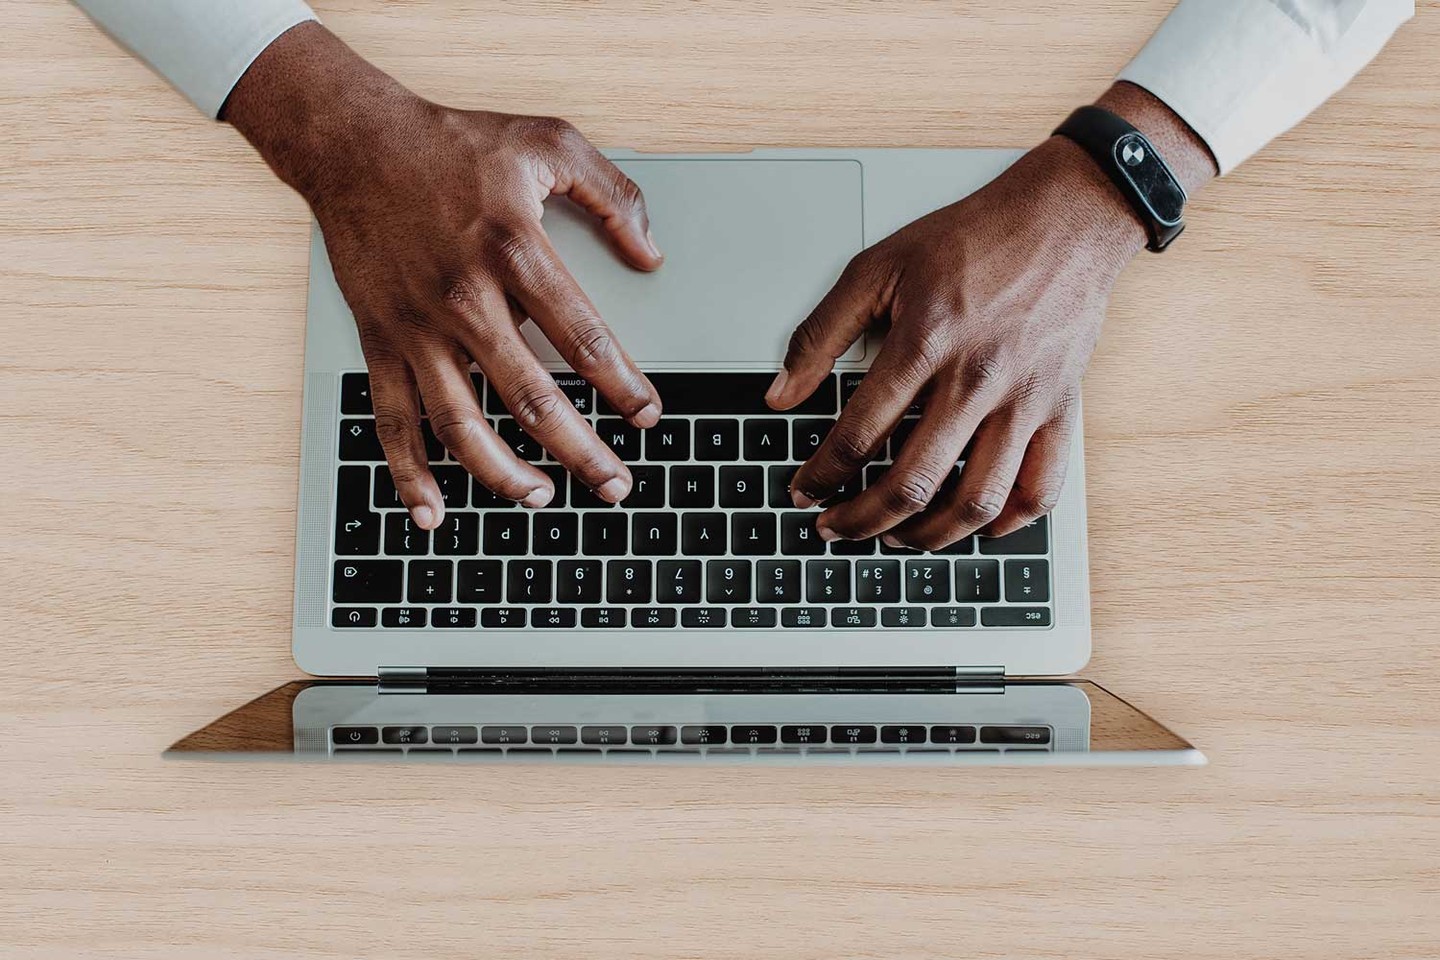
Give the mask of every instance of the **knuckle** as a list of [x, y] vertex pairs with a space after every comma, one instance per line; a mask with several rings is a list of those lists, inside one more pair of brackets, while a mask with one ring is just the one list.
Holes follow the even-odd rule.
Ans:
[[856, 464], [868, 461], [874, 445], [866, 432], [855, 427], [835, 427], [829, 438], [834, 458], [844, 464]]
[[985, 488], [963, 495], [960, 499], [958, 514], [960, 521], [968, 527], [977, 527], [985, 525], [996, 518], [1003, 509], [1006, 498], [1005, 493], [991, 488]]
[[467, 310], [476, 304], [479, 298], [478, 286], [470, 277], [459, 275], [453, 275], [442, 278], [439, 288], [439, 301], [449, 309], [462, 311]]
[[808, 317], [792, 332], [787, 349], [788, 355], [793, 357], [813, 354], [817, 352], [821, 341], [819, 328], [821, 321], [813, 314]]
[[645, 207], [643, 193], [637, 184], [627, 176], [620, 174], [613, 188], [613, 204], [621, 209], [629, 212], [633, 215], [643, 211]]
[[562, 145], [572, 142], [573, 138], [579, 137], [579, 132], [572, 123], [562, 118], [551, 116], [540, 116], [531, 118], [530, 123], [531, 131], [537, 138], [553, 144]]
[[934, 371], [944, 364], [952, 348], [952, 334], [947, 323], [943, 317], [931, 314], [919, 322], [909, 337], [907, 345], [919, 367], [925, 370]]
[[573, 326], [567, 333], [564, 351], [575, 373], [587, 379], [593, 379], [593, 374], [617, 364], [619, 356], [619, 347], [609, 329], [596, 318], [591, 318]]
[[906, 472], [896, 476], [892, 470], [887, 478], [894, 477], [886, 484], [885, 495], [886, 507], [894, 513], [912, 514], [918, 512], [930, 503], [938, 488], [938, 482], [929, 474], [917, 471]]
[[416, 427], [415, 421], [410, 417], [393, 410], [383, 410], [377, 409], [375, 413], [375, 423], [376, 435], [387, 454], [393, 457], [402, 457], [408, 460], [409, 442]]
[[1052, 512], [1058, 504], [1061, 490], [1055, 486], [1046, 486], [1038, 490], [1017, 486], [1012, 494], [1012, 500], [1017, 511], [1028, 518], [1035, 518]]
[[528, 432], [535, 430], [542, 430], [554, 424], [563, 414], [564, 408], [568, 403], [554, 387], [553, 383], [548, 386], [537, 383], [522, 384], [513, 398], [507, 399], [506, 404], [519, 425]]
[[616, 474], [613, 465], [601, 456], [592, 453], [578, 459], [573, 459], [566, 465], [568, 470], [588, 486], [597, 486], [612, 478]]
[[431, 426], [436, 436], [446, 448], [453, 451], [465, 447], [473, 437], [478, 425], [476, 420], [470, 411], [450, 405], [443, 405], [429, 410]]
[[984, 390], [995, 386], [1002, 382], [1007, 370], [1007, 365], [997, 351], [988, 350], [972, 356], [966, 363], [963, 372], [965, 380], [975, 390]]

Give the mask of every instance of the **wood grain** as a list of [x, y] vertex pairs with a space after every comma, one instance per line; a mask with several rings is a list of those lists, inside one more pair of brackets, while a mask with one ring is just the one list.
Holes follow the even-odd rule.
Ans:
[[[9, 494], [0, 501], [0, 752], [0, 954], [8, 958], [657, 957], [1429, 958], [1440, 954], [1440, 816], [1436, 772], [1440, 530], [1440, 242], [1440, 11], [1430, 2], [1366, 73], [1307, 122], [1198, 198], [1184, 242], [1126, 273], [1085, 387], [1096, 653], [1089, 673], [1204, 748], [1213, 764], [1203, 771], [419, 769], [161, 763], [167, 743], [295, 674], [288, 647], [305, 277], [305, 212], [226, 126], [210, 124], [62, 2], [9, 0], [0, 78], [0, 447]], [[1166, 0], [969, 4], [909, 2], [349, 2], [318, 5], [331, 28], [419, 91], [458, 104], [565, 114], [604, 145], [730, 149], [752, 145], [1025, 145], [1102, 87], [1163, 17]]]

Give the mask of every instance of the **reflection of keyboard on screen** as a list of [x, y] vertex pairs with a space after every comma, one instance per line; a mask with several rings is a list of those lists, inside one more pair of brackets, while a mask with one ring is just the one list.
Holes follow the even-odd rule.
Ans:
[[[442, 525], [431, 533], [414, 527], [395, 492], [374, 427], [366, 373], [343, 374], [337, 456], [332, 625], [347, 628], [817, 628], [925, 628], [1048, 627], [1051, 623], [1047, 519], [1001, 539], [969, 537], [933, 553], [890, 547], [875, 540], [823, 542], [813, 528], [818, 511], [793, 508], [788, 485], [794, 472], [816, 449], [863, 375], [836, 374], [799, 408], [778, 415], [762, 402], [773, 373], [650, 373], [666, 405], [662, 422], [643, 432], [611, 414], [585, 380], [557, 374], [562, 389], [633, 472], [632, 494], [619, 506], [605, 503], [572, 479], [523, 432], [478, 374], [472, 374], [487, 417], [517, 453], [551, 475], [557, 494], [545, 509], [530, 511], [498, 498], [468, 476], [425, 427], [425, 442], [447, 510]], [[878, 458], [839, 498], [852, 496], [881, 475], [918, 420], [907, 416]]]

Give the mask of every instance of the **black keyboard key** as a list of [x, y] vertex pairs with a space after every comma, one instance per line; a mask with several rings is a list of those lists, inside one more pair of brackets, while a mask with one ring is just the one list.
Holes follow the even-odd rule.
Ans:
[[788, 603], [799, 603], [801, 599], [801, 562], [797, 560], [779, 560], [775, 561], [759, 561], [756, 565], [756, 602], [781, 604]]
[[577, 623], [577, 614], [574, 609], [559, 607], [538, 607], [530, 610], [530, 623], [533, 628], [567, 629], [574, 628]]
[[[764, 396], [777, 372], [773, 371], [756, 373], [697, 372], [647, 373], [649, 378], [661, 397], [667, 414], [677, 416], [707, 416], [762, 415], [774, 413], [765, 402]], [[788, 412], [802, 416], [823, 416], [837, 414], [836, 377], [832, 374], [827, 376], [812, 395]], [[599, 401], [602, 413], [612, 412], [602, 396]]]
[[721, 507], [734, 508], [761, 507], [765, 505], [765, 477], [764, 468], [759, 466], [742, 466], [732, 465], [721, 467], [719, 473], [719, 503]]
[[386, 516], [385, 527], [385, 551], [386, 555], [421, 556], [429, 554], [430, 532], [421, 529], [415, 524], [408, 513], [391, 513]]
[[780, 728], [780, 740], [786, 744], [825, 744], [828, 739], [828, 731], [824, 725], [802, 724], [804, 725], [785, 725]]
[[953, 628], [974, 627], [978, 621], [975, 609], [970, 607], [947, 607], [933, 607], [930, 611], [931, 625], [935, 627], [946, 627]]
[[408, 570], [408, 602], [413, 603], [450, 603], [452, 598], [452, 587], [453, 565], [450, 560], [416, 560], [410, 562]]
[[892, 628], [912, 628], [925, 626], [927, 621], [926, 610], [922, 607], [909, 606], [905, 607], [888, 607], [881, 610], [881, 626]]
[[680, 728], [680, 742], [685, 745], [717, 745], [726, 744], [728, 737], [727, 728], [723, 725], [687, 725]]
[[722, 462], [732, 462], [739, 459], [739, 421], [731, 419], [723, 420], [702, 419], [695, 422], [694, 433], [694, 458], [701, 461]]
[[1005, 560], [1004, 571], [1006, 600], [1013, 603], [1041, 603], [1049, 601], [1048, 561], [1041, 559]]
[[621, 556], [628, 552], [628, 538], [629, 516], [619, 511], [615, 511], [607, 514], [593, 513], [586, 513], [582, 519], [582, 554], [588, 556]]
[[496, 745], [509, 745], [526, 744], [529, 739], [527, 728], [522, 725], [487, 725], [480, 728], [480, 738], [482, 743]]
[[536, 463], [544, 457], [543, 449], [539, 443], [522, 429], [516, 420], [507, 417], [497, 420], [497, 431], [501, 437], [520, 459]]
[[775, 465], [769, 467], [767, 472], [768, 480], [767, 486], [768, 496], [768, 506], [775, 508], [794, 508], [794, 503], [791, 491], [791, 484], [794, 476], [798, 469], [798, 465]]
[[578, 741], [578, 731], [576, 727], [565, 725], [533, 725], [530, 730], [531, 741], [536, 744], [547, 745], [573, 744]]
[[743, 425], [743, 459], [752, 462], [780, 461], [789, 460], [789, 421], [777, 418], [771, 419], [747, 419]]
[[460, 744], [474, 744], [478, 742], [478, 729], [473, 726], [446, 726], [432, 726], [431, 731], [432, 742], [438, 745], [443, 744], [455, 745]]
[[421, 436], [426, 452], [427, 461], [434, 462], [443, 460], [447, 457], [444, 446], [434, 432], [429, 419], [422, 419], [420, 423]]
[[498, 560], [484, 559], [459, 562], [457, 577], [457, 602], [468, 604], [493, 604], [501, 602], [502, 562]]
[[480, 620], [481, 626], [488, 629], [517, 628], [524, 627], [526, 620], [525, 609], [517, 607], [487, 607], [482, 609]]
[[[373, 503], [376, 508], [387, 509], [404, 509], [404, 505], [395, 487], [390, 469], [385, 465], [380, 465], [374, 468], [374, 488]], [[341, 471], [357, 468], [341, 467]]]
[[728, 533], [728, 525], [727, 516], [722, 513], [684, 513], [681, 518], [681, 551], [684, 555], [697, 556], [717, 556], [727, 553]]
[[585, 379], [574, 374], [557, 373], [553, 376], [561, 391], [570, 401], [577, 411], [587, 417], [594, 412], [594, 404], [595, 391]]
[[434, 532], [434, 551], [437, 555], [458, 556], [475, 556], [479, 551], [479, 519], [477, 514], [471, 513], [447, 512], [440, 525]]
[[346, 746], [379, 744], [379, 732], [377, 728], [371, 727], [345, 726], [332, 727], [331, 736], [332, 744]]
[[599, 603], [602, 597], [602, 566], [599, 560], [568, 560], [557, 563], [557, 602], [564, 604], [578, 604]]
[[382, 738], [384, 743], [394, 745], [403, 745], [424, 744], [429, 742], [429, 729], [424, 726], [387, 726], [382, 729]]
[[772, 608], [747, 607], [732, 610], [732, 626], [738, 628], [746, 627], [751, 628], [772, 628], [776, 626], [778, 621], [777, 611]]
[[631, 466], [632, 487], [630, 492], [620, 505], [627, 509], [642, 509], [663, 507], [665, 496], [665, 469], [662, 465], [646, 465]]
[[633, 744], [643, 746], [657, 746], [672, 745], [676, 743], [678, 738], [678, 733], [675, 727], [658, 725], [637, 725], [630, 728], [630, 739]]
[[371, 560], [343, 559], [334, 562], [333, 600], [340, 604], [372, 604], [397, 603], [401, 601], [403, 589], [403, 560]]
[[341, 413], [348, 414], [369, 415], [373, 412], [368, 373], [347, 373], [342, 376], [341, 385]]
[[375, 608], [353, 607], [337, 607], [332, 610], [332, 626], [338, 628], [364, 628], [377, 626], [377, 614]]
[[672, 508], [711, 508], [715, 506], [715, 472], [713, 467], [706, 465], [678, 465], [670, 468], [669, 479], [669, 503]]
[[458, 607], [438, 607], [431, 610], [431, 626], [438, 628], [466, 629], [475, 627], [477, 622], [476, 610], [470, 608]]
[[624, 607], [588, 607], [581, 610], [581, 623], [583, 627], [599, 629], [614, 628], [622, 628], [627, 626], [626, 612]]
[[961, 725], [932, 725], [929, 729], [929, 742], [940, 744], [971, 744], [976, 742], [976, 731], [973, 726]]
[[837, 556], [869, 556], [875, 553], [877, 541], [874, 537], [860, 540], [835, 540], [829, 544], [831, 554]]
[[967, 603], [982, 602], [997, 602], [1000, 598], [999, 562], [995, 560], [956, 560], [955, 565], [955, 598], [957, 602]]
[[569, 485], [569, 476], [564, 467], [557, 464], [546, 464], [538, 468], [550, 478], [554, 492], [551, 499], [545, 506], [550, 509], [557, 509], [566, 506], [566, 496]]
[[980, 731], [980, 742], [986, 744], [1015, 745], [1039, 745], [1051, 743], [1051, 732], [1048, 727], [1038, 726], [1015, 726], [1011, 725], [1001, 726], [981, 726]]
[[876, 626], [877, 619], [876, 610], [871, 607], [838, 607], [831, 610], [831, 625], [835, 627], [854, 628], [868, 628]]
[[482, 509], [490, 509], [514, 507], [518, 504], [514, 501], [504, 498], [472, 478], [471, 487], [471, 506]]
[[449, 509], [462, 508], [467, 507], [467, 499], [471, 478], [463, 467], [456, 465], [431, 466], [431, 472], [440, 490], [444, 506]]
[[781, 625], [788, 628], [817, 628], [826, 626], [828, 619], [826, 609], [822, 607], [786, 607], [781, 610]]
[[580, 731], [581, 742], [588, 745], [603, 746], [625, 745], [628, 740], [626, 727], [618, 725], [608, 726], [592, 725], [594, 726], [583, 726]]
[[855, 598], [857, 602], [874, 603], [894, 603], [899, 601], [901, 595], [900, 578], [900, 562], [896, 560], [861, 561], [856, 566]]
[[338, 452], [340, 461], [385, 461], [384, 451], [376, 434], [375, 421], [371, 419], [346, 419], [341, 421]]
[[812, 457], [834, 426], [835, 419], [798, 419], [792, 422], [792, 442], [791, 459], [798, 461], [805, 461]]
[[927, 732], [925, 727], [921, 725], [885, 725], [880, 728], [880, 742], [887, 744], [920, 744], [926, 741]]
[[552, 581], [553, 573], [552, 560], [528, 560], [512, 559], [506, 564], [507, 602], [511, 604], [549, 604], [552, 599]]
[[745, 556], [766, 556], [776, 553], [776, 515], [772, 513], [737, 512], [731, 515], [731, 552], [736, 555]]
[[528, 540], [530, 521], [529, 514], [522, 512], [511, 513], [487, 513], [484, 517], [483, 553], [492, 556], [514, 556], [523, 555], [528, 552]]
[[742, 604], [751, 602], [751, 562], [747, 560], [720, 559], [707, 561], [707, 601], [712, 604]]
[[377, 555], [380, 551], [381, 533], [381, 515], [369, 510], [370, 469], [363, 466], [341, 466], [337, 471], [335, 534], [334, 546], [336, 555], [353, 556]]
[[778, 737], [777, 726], [769, 725], [735, 724], [730, 727], [730, 738], [732, 743], [739, 744], [774, 744]]
[[1048, 551], [1048, 516], [1040, 518], [1030, 525], [1005, 536], [996, 538], [978, 537], [979, 548], [981, 555], [1045, 555]]
[[950, 602], [951, 586], [951, 573], [948, 562], [943, 560], [906, 560], [905, 565], [905, 594], [907, 603], [946, 603]]
[[631, 610], [630, 624], [631, 628], [674, 628], [677, 624], [677, 614], [675, 609], [658, 607], [638, 607]]
[[642, 556], [673, 556], [678, 550], [677, 518], [674, 513], [641, 512], [633, 515], [632, 530], [631, 553]]
[[652, 562], [648, 560], [611, 560], [606, 563], [607, 601], [612, 604], [649, 604], [652, 598]]
[[832, 725], [829, 730], [831, 742], [839, 744], [867, 744], [876, 743], [877, 733], [876, 727], [869, 725]]
[[851, 599], [851, 560], [808, 560], [806, 564], [806, 601], [810, 603], [839, 604], [848, 604]]
[[1048, 607], [1029, 607], [1014, 606], [1010, 607], [987, 607], [981, 609], [981, 625], [988, 627], [1048, 627], [1051, 623], [1051, 613]]
[[685, 607], [681, 609], [681, 625], [688, 628], [717, 628], [726, 627], [728, 622], [727, 612], [724, 607]]
[[534, 514], [532, 544], [533, 553], [540, 556], [574, 556], [579, 550], [579, 518], [576, 514], [567, 512], [539, 512]]
[[406, 607], [386, 607], [381, 613], [381, 624], [388, 628], [416, 628], [425, 626], [428, 620], [427, 611], [424, 607]]
[[675, 561], [660, 561], [657, 566], [656, 598], [658, 602], [665, 604], [691, 604], [700, 603], [702, 599], [701, 579], [702, 575], [702, 566], [699, 560], [677, 560]]
[[690, 421], [684, 420], [663, 418], [655, 426], [645, 431], [645, 455], [647, 460], [663, 462], [684, 461], [690, 459]]
[[780, 514], [780, 553], [791, 556], [810, 555], [824, 555], [826, 546], [825, 541], [821, 539], [815, 527], [817, 512], [790, 511]]
[[943, 547], [929, 551], [932, 555], [944, 555], [948, 556], [969, 555], [974, 554], [975, 536], [965, 536], [954, 542]]
[[[842, 407], [847, 404], [858, 388], [865, 375], [865, 372], [850, 372], [840, 374], [840, 400]], [[917, 415], [921, 413], [925, 396], [923, 392], [922, 395], [916, 398], [907, 409], [907, 415]]]
[[601, 498], [581, 482], [578, 478], [569, 477], [569, 499], [572, 509], [588, 510], [605, 509], [614, 509], [616, 505]]
[[637, 461], [641, 459], [641, 430], [620, 419], [599, 419], [596, 427], [598, 435], [617, 455], [623, 461]]

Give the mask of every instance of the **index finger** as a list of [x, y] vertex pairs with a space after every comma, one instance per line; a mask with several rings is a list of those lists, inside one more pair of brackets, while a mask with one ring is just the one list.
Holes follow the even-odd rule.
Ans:
[[590, 300], [560, 260], [545, 234], [537, 230], [511, 252], [506, 287], [573, 370], [593, 385], [615, 411], [639, 428], [650, 428], [659, 421], [662, 407], [658, 391], [632, 361]]

